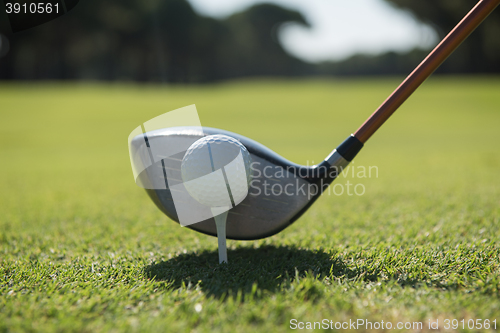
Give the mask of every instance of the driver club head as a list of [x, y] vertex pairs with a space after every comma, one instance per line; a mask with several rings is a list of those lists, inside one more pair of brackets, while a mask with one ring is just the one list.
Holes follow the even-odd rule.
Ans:
[[[363, 145], [352, 135], [335, 150], [319, 165], [311, 166], [303, 166], [290, 162], [260, 143], [240, 135], [219, 129], [203, 127], [173, 127], [148, 132], [138, 135], [130, 141], [130, 152], [140, 151], [145, 143], [145, 136], [147, 144], [175, 145], [181, 140], [189, 140], [194, 141], [204, 136], [219, 134], [230, 136], [240, 141], [247, 149], [251, 156], [252, 162], [251, 168], [252, 178], [247, 197], [238, 205], [229, 210], [227, 218], [227, 238], [238, 240], [254, 240], [271, 236], [286, 228], [299, 218], [314, 202], [326, 188], [349, 163]], [[159, 209], [172, 220], [179, 222], [178, 216], [169, 186], [165, 189], [146, 189], [149, 196]], [[140, 177], [145, 183], [159, 177], [169, 177], [162, 170], [164, 163], [154, 163], [142, 171]], [[188, 226], [190, 229], [213, 236], [217, 235], [216, 226], [213, 217]], [[180, 173], [182, 159], [184, 152], [167, 158], [171, 176], [175, 172]], [[168, 179], [168, 184], [173, 184], [176, 179]]]

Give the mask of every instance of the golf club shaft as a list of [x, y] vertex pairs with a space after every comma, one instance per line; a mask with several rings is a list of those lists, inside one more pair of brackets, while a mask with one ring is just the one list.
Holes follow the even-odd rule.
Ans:
[[382, 125], [406, 100], [453, 52], [481, 23], [500, 3], [500, 0], [481, 0], [477, 4], [462, 20], [420, 64], [384, 102], [365, 122], [353, 135], [362, 143], [365, 143]]

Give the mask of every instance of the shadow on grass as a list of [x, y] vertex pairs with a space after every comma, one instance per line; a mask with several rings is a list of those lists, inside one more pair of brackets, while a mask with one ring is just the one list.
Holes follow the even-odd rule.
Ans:
[[188, 287], [197, 285], [208, 295], [219, 298], [228, 296], [237, 297], [239, 292], [243, 300], [249, 294], [257, 297], [264, 291], [275, 292], [283, 288], [289, 288], [292, 282], [305, 276], [314, 278], [318, 280], [342, 278], [347, 279], [377, 280], [378, 274], [349, 269], [339, 258], [332, 258], [332, 255], [320, 250], [314, 251], [292, 247], [285, 247], [265, 246], [257, 249], [251, 248], [240, 248], [228, 251], [229, 264], [218, 265], [218, 251], [206, 251], [199, 253], [187, 253], [163, 262], [153, 264], [145, 267], [145, 276], [151, 279], [168, 282], [168, 288], [176, 289], [184, 286]]

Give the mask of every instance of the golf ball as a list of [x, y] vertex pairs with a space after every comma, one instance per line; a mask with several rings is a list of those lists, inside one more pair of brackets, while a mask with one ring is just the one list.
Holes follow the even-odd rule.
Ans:
[[[250, 172], [251, 158], [247, 148], [237, 140], [231, 137], [224, 135], [211, 135], [202, 138], [193, 143], [186, 152], [181, 164], [181, 169], [182, 179], [186, 189], [192, 197], [205, 206], [214, 207], [218, 207], [227, 205], [228, 193], [232, 198], [234, 203], [237, 204], [243, 200], [248, 193], [248, 189], [251, 179], [251, 170]], [[221, 174], [218, 170], [222, 170], [222, 175], [226, 175], [221, 182]]]

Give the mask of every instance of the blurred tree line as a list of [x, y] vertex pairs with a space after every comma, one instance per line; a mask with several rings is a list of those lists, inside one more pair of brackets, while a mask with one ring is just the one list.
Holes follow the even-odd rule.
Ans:
[[[68, 14], [47, 24], [11, 35], [4, 9], [0, 13], [0, 33], [6, 35], [10, 42], [10, 51], [0, 58], [0, 79], [77, 79], [182, 82], [209, 82], [237, 77], [260, 76], [351, 75], [408, 74], [423, 58], [428, 50], [416, 50], [403, 54], [391, 52], [377, 56], [357, 55], [343, 61], [314, 64], [305, 63], [289, 54], [282, 47], [277, 38], [279, 27], [285, 23], [293, 23], [309, 26], [301, 13], [270, 4], [258, 4], [224, 19], [215, 19], [198, 15], [186, 0], [110, 0], [104, 1], [84, 0]], [[500, 13], [498, 9], [441, 68], [440, 72], [467, 73], [500, 72]], [[474, 6], [475, 0], [385, 0], [398, 7], [410, 11], [421, 21], [431, 24], [442, 37]]]
[[[441, 66], [436, 72], [441, 73], [500, 73], [500, 8], [497, 8]], [[355, 55], [348, 59], [340, 62], [327, 62], [319, 65], [319, 72], [337, 75], [376, 75], [407, 74], [424, 59], [430, 50], [416, 49], [403, 54], [390, 52], [378, 56], [360, 55]], [[441, 41], [455, 26], [476, 4], [478, 0], [384, 0], [396, 7], [411, 12], [419, 21], [429, 24], [437, 33]]]
[[310, 66], [286, 53], [276, 38], [276, 29], [281, 23], [290, 22], [308, 25], [300, 13], [269, 4], [258, 5], [224, 19], [219, 20], [198, 15], [186, 0], [150, 0], [146, 1], [128, 0], [86, 0], [80, 2], [71, 12], [58, 19], [32, 29], [10, 35], [10, 52], [0, 60], [0, 78], [25, 79], [77, 79], [155, 81], [180, 82], [203, 82], [252, 75], [303, 75], [308, 73]]
[[[492, 72], [500, 73], [500, 8], [497, 8], [455, 52], [443, 65], [439, 71], [443, 72], [475, 73]], [[434, 27], [440, 37], [444, 37], [463, 17], [477, 2], [476, 0], [386, 0], [398, 7], [410, 11], [421, 21]]]

